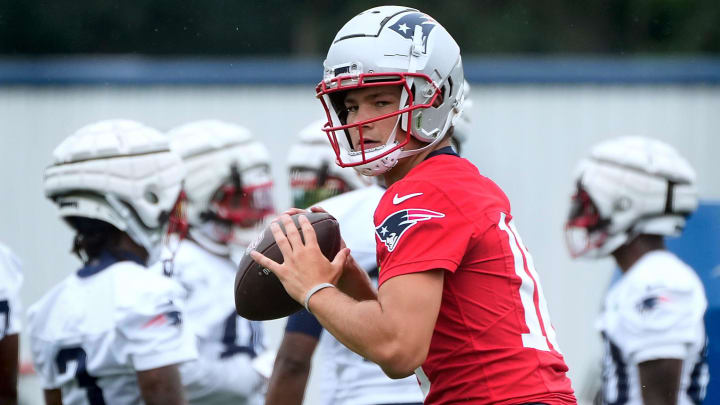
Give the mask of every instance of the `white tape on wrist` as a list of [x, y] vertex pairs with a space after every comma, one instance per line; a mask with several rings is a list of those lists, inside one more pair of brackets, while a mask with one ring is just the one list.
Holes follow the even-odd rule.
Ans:
[[307, 293], [304, 300], [304, 306], [307, 311], [311, 313], [310, 309], [309, 308], [309, 301], [312, 296], [313, 295], [322, 289], [330, 287], [334, 288], [336, 287], [332, 284], [328, 283], [321, 283], [311, 288]]

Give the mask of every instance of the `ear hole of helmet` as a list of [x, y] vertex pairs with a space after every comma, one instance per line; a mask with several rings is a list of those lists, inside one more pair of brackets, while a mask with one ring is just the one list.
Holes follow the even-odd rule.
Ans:
[[154, 185], [149, 185], [146, 189], [143, 195], [144, 199], [151, 204], [155, 205], [159, 202], [159, 198], [157, 193], [156, 193]]

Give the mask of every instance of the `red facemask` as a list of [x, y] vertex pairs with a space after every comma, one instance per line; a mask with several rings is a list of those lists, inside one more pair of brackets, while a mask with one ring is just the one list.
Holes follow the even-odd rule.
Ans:
[[[363, 125], [407, 113], [407, 122], [412, 123], [413, 110], [431, 107], [441, 92], [428, 75], [419, 73], [368, 73], [366, 74], [338, 76], [327, 81], [323, 80], [316, 86], [316, 96], [321, 100], [329, 121], [323, 129], [326, 133], [337, 158], [338, 165], [342, 167], [352, 167], [362, 165], [382, 158], [406, 145], [409, 141], [409, 135], [402, 141], [380, 154], [371, 158], [367, 157], [364, 146]], [[408, 97], [405, 103], [405, 107], [393, 112], [368, 119], [348, 124], [346, 120], [346, 116], [343, 112], [344, 108], [343, 101], [345, 92], [363, 88], [378, 87], [380, 86], [401, 86]], [[359, 137], [361, 160], [350, 162], [343, 160], [340, 153], [341, 143], [338, 138], [338, 133], [347, 140], [348, 146], [352, 149], [347, 130], [351, 128], [357, 128]], [[428, 103], [414, 105], [414, 92], [408, 83], [408, 78], [418, 78], [430, 83], [434, 92]], [[331, 110], [336, 112], [341, 111], [337, 115], [342, 125], [334, 125]]]

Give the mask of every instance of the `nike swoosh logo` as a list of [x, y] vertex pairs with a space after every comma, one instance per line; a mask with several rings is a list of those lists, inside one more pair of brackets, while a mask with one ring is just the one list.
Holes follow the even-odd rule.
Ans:
[[400, 197], [397, 193], [393, 198], [393, 204], [397, 205], [401, 203], [410, 198], [416, 197], [421, 195], [424, 193], [413, 193]]

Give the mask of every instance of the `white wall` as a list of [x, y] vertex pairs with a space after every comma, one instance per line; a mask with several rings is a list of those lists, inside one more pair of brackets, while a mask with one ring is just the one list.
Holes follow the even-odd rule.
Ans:
[[[464, 154], [503, 188], [510, 198], [519, 230], [535, 259], [576, 390], [583, 390], [598, 347], [593, 321], [613, 265], [608, 261], [589, 263], [570, 262], [565, 250], [562, 229], [573, 184], [572, 173], [575, 164], [596, 141], [622, 134], [645, 134], [671, 143], [694, 164], [698, 174], [701, 197], [720, 199], [717, 153], [720, 149], [720, 87], [642, 86], [472, 86], [474, 103], [471, 113], [474, 132], [467, 143]], [[111, 118], [132, 118], [164, 130], [195, 119], [217, 118], [245, 125], [269, 147], [275, 163], [276, 199], [280, 209], [289, 205], [284, 168], [285, 154], [296, 132], [323, 112], [310, 86], [283, 88], [258, 86], [168, 87], [0, 87], [0, 238], [24, 260], [26, 280], [22, 295], [26, 305], [36, 301], [41, 294], [80, 264], [69, 253], [72, 233], [57, 219], [55, 209], [42, 195], [42, 172], [51, 161], [51, 152], [58, 143], [77, 128], [92, 121]], [[276, 343], [280, 337], [282, 321], [269, 326]], [[25, 343], [23, 353], [29, 359]]]

